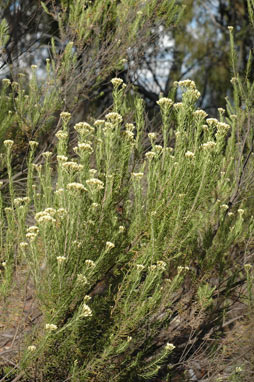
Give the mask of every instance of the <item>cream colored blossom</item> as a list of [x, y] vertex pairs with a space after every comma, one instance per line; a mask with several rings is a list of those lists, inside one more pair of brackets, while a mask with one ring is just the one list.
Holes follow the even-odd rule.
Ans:
[[56, 257], [58, 264], [61, 264], [63, 263], [68, 259], [64, 256], [59, 256], [57, 257]]
[[57, 158], [58, 162], [64, 162], [68, 161], [68, 157], [67, 157], [63, 155], [57, 155]]
[[39, 227], [37, 226], [30, 226], [27, 230], [27, 232], [38, 234], [39, 232]]
[[26, 242], [20, 242], [20, 244], [19, 244], [21, 249], [24, 249], [28, 247], [28, 243]]
[[56, 195], [60, 195], [64, 193], [64, 189], [62, 188], [58, 188], [60, 189], [56, 189], [55, 193]]
[[52, 152], [47, 151], [43, 153], [42, 152], [42, 156], [46, 159], [50, 158], [52, 156]]
[[84, 166], [75, 162], [71, 161], [66, 161], [68, 162], [63, 163], [63, 168], [70, 171], [70, 170], [75, 171], [81, 171], [84, 167]]
[[183, 105], [183, 103], [181, 102], [177, 102], [179, 103], [176, 103], [173, 105], [174, 109], [179, 110]]
[[46, 324], [45, 327], [45, 329], [49, 331], [53, 331], [57, 330], [57, 325], [53, 324]]
[[136, 264], [136, 267], [138, 271], [141, 271], [145, 268], [143, 264]]
[[218, 122], [217, 124], [217, 128], [219, 132], [226, 132], [230, 129], [230, 125], [226, 123], [222, 122]]
[[82, 285], [84, 285], [88, 284], [88, 281], [85, 275], [81, 274], [78, 274], [77, 277], [77, 282]]
[[207, 120], [206, 118], [206, 122], [209, 126], [216, 125], [216, 127], [219, 121], [215, 118], [208, 118]]
[[115, 244], [109, 241], [107, 241], [106, 244], [106, 251], [109, 251], [115, 247]]
[[208, 114], [203, 110], [201, 109], [196, 110], [193, 114], [195, 116], [199, 117], [203, 119], [207, 117]]
[[15, 141], [11, 140], [7, 139], [9, 140], [4, 140], [4, 146], [8, 149], [12, 148], [12, 147], [14, 143], [14, 142]]
[[230, 207], [226, 204], [223, 204], [219, 207], [222, 209], [226, 210]]
[[135, 128], [134, 124], [130, 123], [126, 123], [125, 128], [126, 126], [126, 130], [133, 132], [135, 129]]
[[70, 120], [71, 116], [72, 115], [68, 112], [61, 112], [60, 115], [61, 119], [65, 122], [68, 122]]
[[88, 190], [84, 187], [84, 185], [83, 184], [75, 182], [71, 182], [73, 183], [68, 183], [67, 185], [67, 189], [70, 191], [81, 191], [83, 192]]
[[185, 80], [180, 81], [176, 84], [178, 84], [178, 86], [183, 87], [194, 89], [196, 89], [196, 85], [194, 81], [189, 79], [187, 79]]
[[195, 156], [195, 154], [193, 152], [189, 151], [188, 150], [185, 154], [185, 157], [190, 158], [194, 158]]
[[54, 135], [60, 140], [66, 140], [68, 137], [68, 133], [62, 130], [60, 130]]
[[173, 104], [173, 103], [172, 99], [165, 97], [160, 98], [156, 103], [161, 107], [164, 108], [170, 108]]
[[116, 78], [118, 77], [114, 78], [111, 80], [111, 82], [113, 85], [113, 86], [117, 88], [118, 87], [122, 85], [123, 81], [121, 78]]
[[6, 78], [2, 79], [2, 82], [6, 85], [10, 85], [11, 83], [10, 79]]
[[111, 122], [114, 123], [121, 123], [123, 119], [121, 115], [120, 114], [115, 112], [111, 112], [111, 113], [106, 114], [105, 118]]
[[228, 29], [230, 32], [233, 31], [234, 27], [232, 26], [228, 26]]
[[151, 141], [155, 140], [157, 136], [157, 134], [153, 132], [149, 133], [148, 132], [148, 136]]
[[163, 271], [167, 270], [166, 269], [166, 263], [163, 261], [157, 261], [157, 265], [158, 269], [162, 270]]
[[31, 149], [32, 150], [34, 150], [37, 146], [38, 148], [39, 143], [35, 141], [31, 141], [33, 140], [29, 141], [29, 145]]
[[87, 180], [86, 179], [86, 184], [89, 186], [92, 191], [98, 191], [103, 189], [104, 187], [104, 183], [100, 180], [96, 178], [91, 178]]
[[36, 346], [34, 345], [29, 345], [31, 346], [27, 346], [29, 347], [27, 348], [29, 352], [34, 352], [36, 350]]
[[134, 138], [134, 133], [132, 131], [128, 130], [127, 131], [126, 129], [125, 134], [128, 138], [128, 139], [133, 140]]
[[180, 274], [182, 271], [188, 271], [191, 269], [187, 266], [178, 266], [177, 269]]
[[83, 317], [91, 317], [92, 315], [92, 311], [88, 305], [84, 303], [82, 307], [82, 311], [80, 316]]
[[238, 209], [238, 213], [240, 214], [241, 217], [244, 213], [244, 210], [242, 209]]
[[97, 127], [103, 127], [105, 123], [105, 120], [97, 120], [94, 122], [94, 126]]
[[95, 129], [90, 124], [86, 122], [80, 122], [76, 124], [75, 123], [74, 129], [81, 135], [88, 135], [94, 132]]
[[26, 233], [26, 238], [31, 242], [32, 242], [36, 239], [37, 235], [36, 233], [35, 233], [30, 232]]
[[44, 210], [45, 214], [50, 214], [48, 215], [54, 216], [56, 213], [56, 209], [54, 208], [49, 207]]
[[21, 205], [23, 203], [27, 203], [29, 202], [29, 198], [27, 197], [19, 197], [14, 199], [14, 204], [17, 206]]
[[94, 268], [96, 266], [95, 262], [89, 259], [85, 260], [85, 263], [88, 268]]
[[216, 146], [216, 142], [212, 141], [209, 141], [201, 145], [202, 148], [206, 150], [207, 148], [208, 150], [214, 148]]
[[152, 160], [155, 156], [156, 158], [156, 153], [154, 151], [150, 151], [146, 153], [145, 156], [147, 160]]
[[38, 220], [37, 219], [38, 223], [55, 223], [56, 221], [52, 216], [48, 214], [46, 214], [42, 215]]
[[168, 351], [172, 351], [176, 348], [175, 347], [172, 343], [167, 343], [165, 347], [165, 350]]
[[138, 180], [142, 179], [142, 178], [144, 175], [144, 173], [142, 172], [135, 173], [133, 172], [132, 174], [133, 178], [137, 179]]
[[119, 225], [119, 233], [123, 233], [125, 231], [125, 227], [121, 225], [120, 227]]

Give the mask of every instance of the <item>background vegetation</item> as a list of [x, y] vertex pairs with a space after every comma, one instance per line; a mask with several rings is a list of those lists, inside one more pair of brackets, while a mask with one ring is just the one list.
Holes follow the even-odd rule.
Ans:
[[73, 2], [63, 1], [1, 1], [0, 45], [2, 54], [2, 70], [0, 122], [1, 179], [0, 188], [1, 332], [0, 345], [1, 381], [196, 381], [253, 381], [253, 147], [253, 92], [252, 48], [254, 0], [241, 2], [179, 1], [90, 1], [80, 0]]

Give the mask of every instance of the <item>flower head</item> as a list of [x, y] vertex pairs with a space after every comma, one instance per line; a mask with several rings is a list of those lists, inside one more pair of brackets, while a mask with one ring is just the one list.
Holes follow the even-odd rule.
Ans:
[[57, 325], [53, 324], [46, 324], [45, 327], [45, 329], [49, 331], [53, 331], [57, 330]]
[[116, 78], [118, 77], [114, 78], [111, 80], [111, 82], [115, 88], [117, 88], [122, 85], [123, 81], [121, 78]]

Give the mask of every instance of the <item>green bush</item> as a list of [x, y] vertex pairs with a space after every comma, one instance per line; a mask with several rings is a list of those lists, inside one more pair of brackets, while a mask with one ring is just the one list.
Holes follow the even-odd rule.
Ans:
[[[67, 155], [70, 113], [61, 112], [62, 129], [55, 134], [58, 140], [56, 152], [44, 152], [42, 164], [33, 164], [38, 142], [30, 141], [30, 150], [26, 197], [17, 196], [12, 180], [11, 161], [13, 140], [5, 140], [6, 160], [9, 176], [10, 205], [1, 210], [1, 249], [4, 271], [2, 275], [2, 291], [7, 294], [14, 268], [25, 264], [27, 271], [31, 273], [42, 316], [24, 353], [21, 364], [27, 375], [38, 375], [46, 381], [69, 379], [75, 381], [118, 381], [151, 379], [163, 371], [169, 377], [174, 371], [183, 351], [179, 335], [175, 329], [176, 319], [183, 332], [191, 325], [204, 335], [198, 340], [204, 343], [211, 319], [214, 320], [211, 333], [218, 335], [225, 315], [230, 306], [230, 300], [238, 284], [244, 281], [243, 262], [231, 255], [235, 248], [245, 248], [253, 233], [253, 218], [249, 209], [251, 187], [242, 187], [241, 180], [253, 165], [253, 156], [249, 154], [248, 137], [238, 133], [249, 113], [229, 104], [229, 118], [224, 117], [224, 110], [220, 110], [220, 120], [207, 118], [205, 111], [195, 109], [195, 103], [200, 95], [193, 81], [187, 80], [174, 84], [182, 90], [182, 103], [175, 104], [169, 97], [158, 100], [162, 117], [161, 132], [150, 132], [146, 138], [142, 99], [136, 99], [134, 124], [125, 123], [124, 86], [121, 79], [112, 79], [114, 106], [104, 118], [93, 123], [80, 122], [74, 126], [78, 139], [71, 158]], [[142, 149], [149, 139], [149, 148], [146, 152]], [[239, 161], [239, 145], [244, 148]], [[249, 288], [249, 302], [253, 298]], [[53, 167], [55, 153], [57, 166]], [[189, 352], [196, 348], [192, 343]]]

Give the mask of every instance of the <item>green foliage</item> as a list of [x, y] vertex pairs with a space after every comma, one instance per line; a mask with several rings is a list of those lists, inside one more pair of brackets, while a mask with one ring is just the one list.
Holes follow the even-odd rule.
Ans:
[[[120, 79], [113, 79], [114, 104], [111, 112], [106, 114], [103, 120], [96, 120], [92, 123], [81, 122], [74, 125], [78, 138], [73, 158], [69, 158], [68, 151], [69, 125], [71, 116], [68, 112], [61, 112], [62, 129], [57, 132], [57, 166], [55, 175], [52, 165], [52, 152], [43, 152], [43, 164], [33, 163], [37, 142], [30, 142], [31, 151], [28, 163], [27, 197], [17, 197], [12, 180], [11, 157], [13, 141], [5, 140], [11, 206], [0, 212], [6, 215], [1, 251], [4, 263], [3, 288], [7, 285], [4, 280], [10, 280], [14, 266], [25, 263], [32, 275], [43, 318], [41, 325], [22, 361], [25, 369], [34, 368], [42, 370], [43, 380], [70, 378], [81, 381], [92, 379], [99, 381], [127, 378], [149, 379], [156, 376], [175, 350], [174, 346], [165, 342], [153, 356], [149, 355], [161, 330], [170, 330], [175, 315], [181, 317], [180, 308], [175, 302], [188, 278], [195, 281], [191, 292], [196, 294], [202, 310], [212, 306], [212, 297], [220, 292], [220, 280], [227, 278], [237, 279], [240, 265], [235, 264], [229, 253], [235, 245], [240, 245], [254, 233], [251, 228], [247, 233], [245, 228], [252, 219], [248, 211], [248, 190], [236, 190], [243, 200], [240, 205], [230, 203], [232, 192], [240, 183], [234, 173], [253, 165], [253, 158], [239, 170], [235, 165], [238, 159], [239, 140], [237, 118], [229, 118], [226, 124], [222, 113], [221, 121], [207, 118], [204, 111], [196, 109], [195, 104], [200, 95], [193, 81], [188, 80], [177, 83], [182, 92], [182, 104], [175, 104], [168, 98], [161, 98], [158, 102], [162, 113], [161, 142], [157, 133], [149, 133], [150, 149], [145, 154], [142, 148], [146, 137], [142, 101], [137, 99], [135, 105], [135, 119], [133, 124], [124, 124], [125, 115], [120, 114], [124, 87]], [[230, 295], [232, 283], [228, 283], [225, 294]], [[168, 146], [173, 137], [176, 141], [173, 147]], [[33, 221], [32, 225], [26, 223], [28, 217]], [[202, 277], [198, 276], [197, 269], [201, 269]], [[177, 124], [173, 130], [172, 120]]]
[[[223, 335], [224, 322], [238, 292], [249, 313], [253, 308], [252, 244], [253, 240], [253, 128], [253, 84], [249, 78], [250, 62], [244, 77], [238, 74], [232, 27], [230, 33], [234, 102], [227, 101], [227, 110], [220, 109], [218, 119], [208, 117], [206, 112], [197, 108], [200, 93], [193, 80], [175, 82], [171, 94], [181, 93], [182, 102], [176, 103], [166, 96], [158, 99], [161, 117], [160, 131], [147, 131], [144, 102], [117, 77], [112, 80], [113, 106], [99, 119], [90, 117], [89, 122], [74, 123], [75, 138], [71, 140], [73, 114], [63, 110], [59, 118], [51, 115], [67, 106], [61, 95], [74, 85], [62, 86], [77, 69], [79, 50], [92, 39], [92, 53], [100, 39], [91, 26], [103, 23], [105, 35], [112, 24], [118, 32], [118, 19], [125, 26], [126, 16], [134, 6], [148, 14], [155, 12], [159, 3], [164, 18], [165, 2], [152, 1], [147, 5], [140, 2], [77, 2], [76, 9], [62, 1], [59, 14], [60, 32], [64, 34], [68, 20], [73, 39], [67, 43], [58, 62], [55, 40], [52, 40], [53, 59], [47, 62], [47, 77], [44, 83], [39, 82], [34, 65], [29, 82], [21, 75], [16, 83], [3, 79], [1, 100], [4, 112], [0, 132], [8, 138], [3, 141], [6, 179], [0, 188], [0, 226], [1, 294], [6, 299], [13, 291], [14, 275], [21, 270], [31, 276], [41, 318], [22, 344], [19, 366], [24, 372], [24, 380], [118, 382], [151, 380], [173, 375], [177, 367], [203, 347], [205, 355], [215, 353]], [[26, 189], [20, 192], [14, 181], [16, 147], [25, 136], [28, 143]], [[39, 143], [44, 128], [57, 141], [51, 151], [41, 150]], [[141, 13], [132, 13], [134, 32], [142, 25]], [[242, 370], [236, 368], [227, 378], [233, 381], [242, 381]], [[8, 200], [3, 201], [1, 191], [2, 186], [8, 187]], [[8, 123], [16, 124], [14, 144], [14, 132], [7, 132]], [[54, 16], [54, 9], [45, 3], [44, 10]], [[243, 285], [247, 289], [239, 292], [238, 285]], [[57, 121], [57, 133], [51, 130]], [[207, 339], [212, 339], [212, 346], [206, 344]], [[131, 111], [128, 98], [132, 98]]]

